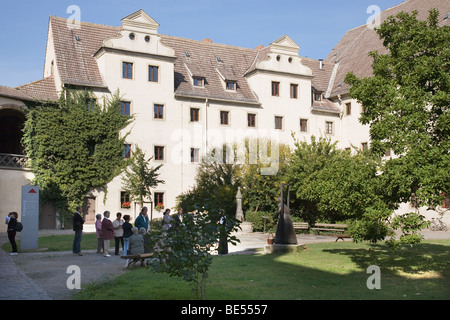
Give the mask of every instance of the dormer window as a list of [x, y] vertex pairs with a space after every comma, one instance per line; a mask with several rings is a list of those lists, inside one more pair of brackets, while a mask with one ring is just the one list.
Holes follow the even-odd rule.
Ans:
[[[185, 65], [189, 74], [192, 78], [192, 83], [194, 87], [204, 87], [205, 83], [205, 76], [202, 70], [195, 61], [188, 61], [184, 63], [186, 64]], [[185, 52], [186, 57], [190, 56], [189, 52]]]
[[234, 81], [226, 81], [226, 90], [235, 91], [236, 91], [236, 82]]
[[198, 77], [193, 77], [193, 85], [197, 87], [203, 87], [204, 85], [204, 78]]
[[217, 67], [217, 69], [216, 69], [224, 87], [226, 91], [236, 91], [237, 89], [237, 78], [233, 69], [232, 66], [226, 65], [222, 63], [220, 63]]
[[314, 101], [322, 101], [322, 94], [323, 93], [319, 92], [314, 91]]

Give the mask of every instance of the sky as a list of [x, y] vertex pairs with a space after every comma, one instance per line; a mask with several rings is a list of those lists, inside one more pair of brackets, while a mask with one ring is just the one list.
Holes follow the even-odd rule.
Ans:
[[0, 85], [14, 87], [41, 79], [43, 74], [49, 16], [72, 18], [76, 13], [68, 8], [74, 5], [78, 7], [81, 21], [116, 26], [121, 26], [121, 19], [140, 9], [144, 11], [160, 24], [157, 33], [197, 40], [208, 38], [214, 42], [248, 48], [255, 48], [260, 45], [266, 46], [286, 34], [300, 46], [299, 56], [317, 59], [325, 58], [348, 30], [364, 24], [375, 14], [371, 6], [377, 6], [382, 11], [405, 1], [403, 0], [219, 0], [49, 0], [0, 0]]

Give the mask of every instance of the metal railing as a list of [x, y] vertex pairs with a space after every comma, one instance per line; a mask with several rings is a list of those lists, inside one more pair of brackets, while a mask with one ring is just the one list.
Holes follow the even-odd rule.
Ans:
[[16, 168], [23, 169], [27, 168], [27, 165], [28, 157], [24, 155], [2, 153], [1, 153], [0, 154], [0, 167], [7, 168]]

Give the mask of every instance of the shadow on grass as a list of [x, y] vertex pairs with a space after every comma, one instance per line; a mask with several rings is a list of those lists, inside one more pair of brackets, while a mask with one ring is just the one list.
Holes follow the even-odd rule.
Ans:
[[[307, 245], [308, 249], [297, 254], [280, 254], [244, 257], [217, 257], [211, 269], [211, 279], [220, 270], [217, 274], [225, 284], [211, 280], [210, 293], [222, 286], [239, 295], [229, 294], [230, 299], [293, 299], [362, 300], [377, 299], [381, 300], [416, 299], [425, 300], [450, 299], [450, 258], [449, 245], [449, 240], [435, 243], [429, 242], [412, 247], [404, 247], [394, 252], [384, 244], [370, 246], [366, 244], [346, 243], [332, 243]], [[367, 268], [373, 264], [380, 268], [381, 289], [369, 289], [368, 282], [373, 273]], [[220, 266], [222, 259], [236, 259], [235, 265], [239, 268], [231, 268], [226, 272], [226, 265]]]
[[[219, 300], [403, 300], [433, 300], [450, 299], [450, 293], [448, 289], [450, 284], [449, 245], [448, 241], [442, 244], [424, 243], [412, 248], [402, 248], [397, 251], [392, 251], [384, 245], [371, 246], [352, 243], [332, 243], [307, 245], [307, 249], [295, 254], [246, 255], [237, 255], [215, 256], [210, 268], [206, 289], [206, 299]], [[120, 276], [106, 287], [96, 287], [97, 291], [77, 298], [120, 299], [171, 299], [176, 300], [183, 299], [190, 300], [195, 298], [188, 283], [179, 278], [171, 278], [165, 274], [154, 273], [144, 268], [139, 268]], [[380, 266], [381, 289], [369, 289], [366, 282], [372, 274], [366, 271], [370, 265]], [[140, 279], [138, 285], [134, 279]]]
[[368, 265], [375, 265], [385, 270], [410, 274], [411, 276], [429, 273], [445, 278], [449, 278], [450, 268], [450, 254], [449, 247], [441, 244], [431, 243], [422, 243], [412, 247], [405, 246], [396, 250], [392, 250], [384, 244], [379, 244], [371, 245], [369, 249], [338, 248], [323, 250], [333, 255], [343, 255], [349, 257], [355, 264], [361, 268], [367, 268]]

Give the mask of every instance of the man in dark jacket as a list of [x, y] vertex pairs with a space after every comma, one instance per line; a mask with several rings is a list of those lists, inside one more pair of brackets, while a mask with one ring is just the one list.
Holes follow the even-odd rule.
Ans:
[[81, 245], [82, 232], [83, 228], [84, 220], [81, 213], [82, 209], [79, 205], [76, 209], [76, 211], [73, 215], [73, 230], [75, 231], [75, 235], [73, 243], [73, 253], [82, 256], [80, 245]]

